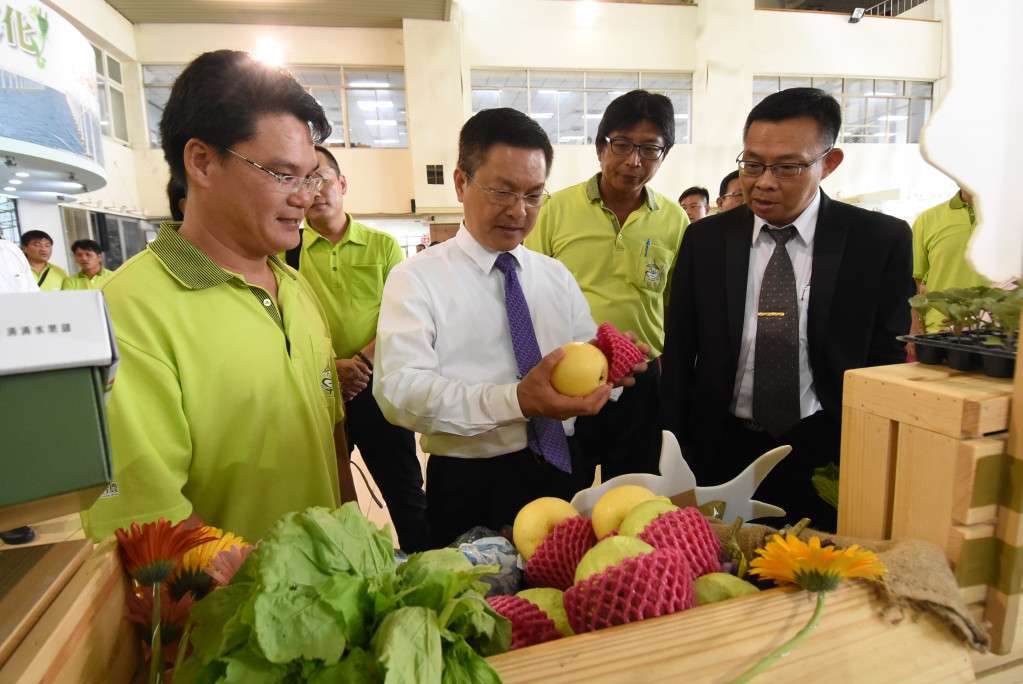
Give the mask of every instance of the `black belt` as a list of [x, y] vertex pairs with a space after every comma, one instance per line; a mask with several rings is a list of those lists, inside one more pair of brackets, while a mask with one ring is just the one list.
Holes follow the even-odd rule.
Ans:
[[744, 428], [750, 431], [757, 432], [764, 432], [765, 428], [754, 419], [740, 418], [730, 414], [730, 417]]

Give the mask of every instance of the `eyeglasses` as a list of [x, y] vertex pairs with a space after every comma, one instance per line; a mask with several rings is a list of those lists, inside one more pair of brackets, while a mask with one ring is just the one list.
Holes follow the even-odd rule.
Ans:
[[640, 157], [647, 160], [656, 160], [661, 158], [665, 151], [666, 147], [649, 144], [636, 144], [626, 139], [621, 138], [611, 139], [604, 135], [604, 139], [609, 145], [612, 153], [618, 156], [628, 156], [632, 154], [634, 150], [639, 149]]
[[723, 198], [741, 198], [744, 194], [740, 191], [739, 191], [731, 193], [720, 196]]
[[736, 160], [740, 173], [747, 176], [754, 177], [758, 177], [762, 175], [766, 169], [770, 169], [776, 178], [793, 178], [799, 176], [803, 168], [810, 167], [828, 155], [834, 148], [829, 148], [825, 152], [815, 159], [807, 163], [782, 163], [767, 165], [757, 162], [741, 160], [741, 154]]
[[326, 179], [322, 177], [304, 178], [291, 175], [282, 175], [274, 172], [240, 154], [226, 147], [227, 151], [277, 179], [278, 187], [282, 190], [289, 193], [294, 193], [303, 188], [308, 188], [310, 192], [314, 193], [318, 192], [323, 185]]
[[497, 206], [508, 207], [515, 205], [520, 199], [527, 208], [540, 208], [550, 198], [550, 194], [544, 189], [538, 194], [529, 194], [521, 195], [511, 191], [491, 189], [480, 185], [470, 174], [466, 173], [464, 174], [483, 191], [487, 194], [491, 202]]

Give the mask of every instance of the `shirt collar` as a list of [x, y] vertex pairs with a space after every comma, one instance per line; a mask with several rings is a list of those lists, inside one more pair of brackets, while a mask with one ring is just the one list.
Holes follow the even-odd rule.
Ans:
[[[494, 269], [499, 252], [490, 252], [472, 236], [466, 227], [463, 219], [459, 229], [453, 239], [462, 250], [483, 272], [488, 274]], [[521, 244], [509, 252], [516, 260], [521, 270], [526, 249]]]
[[[364, 231], [361, 226], [354, 221], [351, 215], [345, 212], [348, 222], [348, 226], [344, 234], [337, 244], [340, 245], [348, 242], [352, 242], [363, 245], [367, 244], [367, 239]], [[309, 223], [306, 218], [303, 223], [303, 235], [302, 246], [303, 250], [309, 249], [313, 245], [320, 241], [331, 247], [335, 245], [317, 232]]]
[[948, 204], [951, 209], [961, 209], [965, 207], [971, 206], [962, 199], [961, 191], [958, 191], [950, 200]]
[[[819, 187], [817, 193], [801, 214], [791, 223], [796, 229], [798, 238], [806, 245], [812, 244], [815, 233], [821, 200], [821, 192]], [[771, 225], [765, 220], [754, 214], [754, 226], [752, 238], [752, 244], [756, 244], [760, 236], [762, 227]], [[786, 226], [771, 226], [775, 228], [783, 228]]]
[[[587, 197], [591, 203], [599, 201], [602, 202], [602, 198], [599, 189], [599, 180], [601, 176], [600, 171], [586, 182], [585, 189]], [[652, 193], [644, 186], [643, 190], [645, 198], [644, 202], [650, 211], [657, 211], [659, 207]]]
[[[157, 238], [147, 246], [175, 278], [191, 289], [196, 290], [207, 289], [239, 277], [222, 268], [213, 262], [186, 239], [179, 234], [180, 222], [163, 222], [161, 226]], [[277, 255], [269, 255], [268, 260], [277, 272], [286, 274], [294, 281], [295, 276], [287, 272]]]

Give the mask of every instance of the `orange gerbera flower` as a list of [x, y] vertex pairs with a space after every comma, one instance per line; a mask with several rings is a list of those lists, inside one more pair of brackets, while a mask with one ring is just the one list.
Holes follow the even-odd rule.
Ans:
[[750, 573], [780, 583], [793, 583], [811, 592], [832, 591], [846, 578], [858, 577], [881, 582], [888, 571], [875, 554], [855, 545], [845, 548], [830, 546], [822, 547], [819, 539], [815, 536], [806, 543], [791, 535], [774, 535], [773, 540], [757, 551], [759, 556], [750, 563]]
[[140, 585], [147, 586], [167, 580], [180, 560], [187, 551], [214, 538], [209, 536], [204, 536], [204, 528], [185, 529], [182, 521], [173, 526], [166, 520], [162, 518], [154, 523], [145, 523], [141, 527], [133, 521], [128, 532], [121, 528], [115, 531], [118, 542], [121, 559], [127, 571]]
[[171, 597], [178, 599], [190, 591], [194, 599], [199, 600], [210, 590], [213, 578], [205, 571], [213, 567], [211, 561], [223, 551], [235, 547], [248, 547], [243, 539], [229, 532], [225, 533], [220, 529], [206, 526], [202, 528], [204, 533], [213, 539], [191, 549], [185, 553], [180, 563], [168, 582], [168, 586]]

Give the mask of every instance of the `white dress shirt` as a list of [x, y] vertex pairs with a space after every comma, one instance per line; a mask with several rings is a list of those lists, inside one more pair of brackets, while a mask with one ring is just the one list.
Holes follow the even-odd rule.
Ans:
[[21, 248], [9, 241], [0, 238], [0, 293], [39, 292], [34, 274]]
[[[498, 252], [490, 252], [472, 237], [463, 223], [455, 237], [397, 265], [391, 272], [384, 287], [377, 330], [377, 361], [372, 392], [387, 420], [423, 434], [421, 446], [429, 454], [463, 457], [490, 457], [518, 451], [527, 447], [526, 422], [516, 398], [519, 375], [510, 334], [505, 302], [504, 275], [495, 265]], [[596, 331], [587, 302], [573, 276], [559, 261], [520, 246], [509, 252], [517, 259], [516, 271], [527, 301], [542, 356], [567, 342], [592, 340]], [[574, 421], [565, 421], [567, 434], [572, 434]]]
[[[763, 218], [755, 216], [749, 263], [742, 339], [731, 407], [732, 414], [740, 418], [753, 418], [752, 407], [758, 306], [763, 276], [776, 244], [775, 240], [763, 228], [769, 225]], [[799, 357], [800, 376], [799, 381], [801, 418], [806, 418], [822, 408], [814, 390], [808, 350], [807, 322], [814, 237], [820, 205], [820, 190], [794, 223], [797, 233], [786, 244], [794, 272], [798, 302]], [[786, 226], [773, 226], [780, 229]]]

